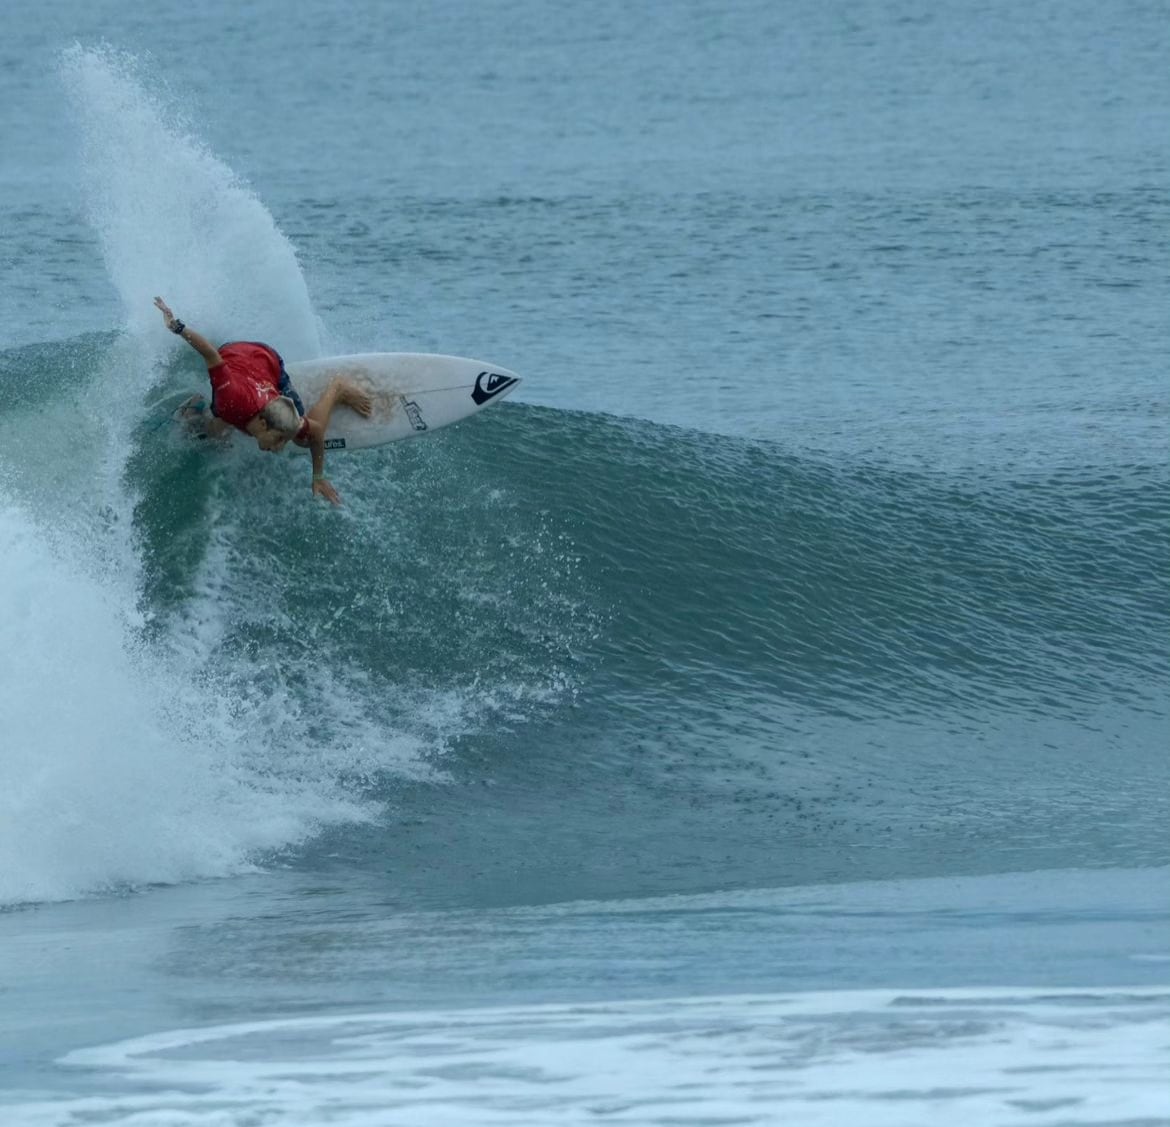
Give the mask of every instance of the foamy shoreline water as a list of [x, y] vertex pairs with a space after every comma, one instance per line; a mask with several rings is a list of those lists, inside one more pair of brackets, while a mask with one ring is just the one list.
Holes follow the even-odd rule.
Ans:
[[1163, 1080], [1169, 1059], [1170, 989], [1140, 988], [1121, 990], [956, 989], [711, 997], [455, 1011], [328, 1016], [182, 1030], [74, 1052], [61, 1062], [133, 1090], [122, 1093], [9, 1104], [8, 1113], [26, 1127], [62, 1127], [91, 1122], [191, 1125], [269, 1122], [370, 1127], [381, 1124], [573, 1124], [605, 1121], [644, 1125], [691, 1122], [838, 1124], [857, 1121], [881, 1127], [927, 1127], [950, 1115], [969, 1123], [1066, 1125], [1129, 1121], [1162, 1122], [1170, 1112]]
[[1043, 1111], [1056, 1123], [1105, 1121], [1158, 1106], [1170, 1002], [1167, 885], [1169, 870], [1005, 874], [515, 907], [405, 911], [377, 906], [372, 887], [327, 887], [323, 878], [257, 876], [144, 894], [113, 916], [99, 900], [0, 916], [0, 938], [10, 958], [0, 977], [13, 1034], [0, 1038], [0, 1112], [23, 1124], [192, 1123], [305, 1122], [334, 1113], [341, 1124], [454, 1121], [580, 1122], [603, 1106], [635, 1123], [734, 1112], [762, 1122], [793, 1112], [819, 1122], [926, 1122], [948, 1110], [973, 1122], [1012, 1122]]

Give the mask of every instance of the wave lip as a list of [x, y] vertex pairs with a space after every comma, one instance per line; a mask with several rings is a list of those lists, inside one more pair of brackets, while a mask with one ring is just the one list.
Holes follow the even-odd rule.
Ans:
[[321, 354], [318, 325], [295, 249], [256, 194], [198, 138], [182, 112], [157, 94], [161, 86], [133, 56], [109, 48], [77, 45], [62, 53], [60, 70], [82, 131], [82, 175], [88, 220], [97, 233], [109, 278], [121, 298], [127, 329], [167, 343], [151, 299], [161, 289], [176, 310], [213, 339], [271, 339], [291, 359], [311, 358]]

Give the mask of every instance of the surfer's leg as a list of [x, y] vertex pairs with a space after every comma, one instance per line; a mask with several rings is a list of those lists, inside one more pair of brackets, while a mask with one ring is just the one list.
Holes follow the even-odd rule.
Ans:
[[209, 404], [204, 396], [195, 393], [182, 402], [172, 413], [172, 418], [183, 426], [184, 430], [193, 437], [202, 439], [208, 437], [206, 423], [210, 416]]
[[211, 403], [202, 394], [194, 394], [182, 403], [174, 412], [172, 417], [183, 425], [188, 434], [201, 439], [222, 437], [230, 427], [215, 415]]
[[306, 412], [301, 398], [293, 386], [289, 376], [282, 363], [278, 389], [281, 395], [290, 398], [293, 402], [299, 414], [305, 418]]

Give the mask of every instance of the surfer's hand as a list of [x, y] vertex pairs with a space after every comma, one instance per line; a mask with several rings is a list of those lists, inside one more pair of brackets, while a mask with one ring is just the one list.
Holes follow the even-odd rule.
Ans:
[[163, 316], [167, 328], [170, 329], [175, 320], [173, 313], [161, 297], [156, 296], [154, 300], [155, 306], [159, 309]]
[[312, 484], [312, 491], [315, 496], [323, 497], [335, 506], [341, 505], [341, 500], [339, 495], [331, 483], [326, 478], [316, 478]]

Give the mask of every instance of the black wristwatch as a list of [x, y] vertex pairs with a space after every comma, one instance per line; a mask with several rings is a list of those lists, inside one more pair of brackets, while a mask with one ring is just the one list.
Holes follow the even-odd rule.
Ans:
[[185, 331], [186, 327], [184, 323], [181, 320], [175, 319], [170, 327], [171, 331], [177, 335], [181, 335]]

